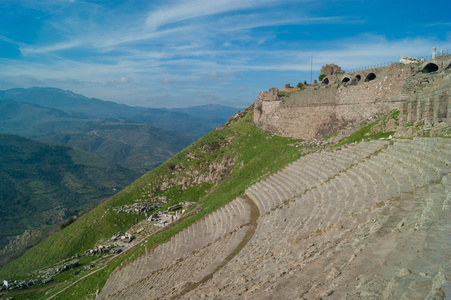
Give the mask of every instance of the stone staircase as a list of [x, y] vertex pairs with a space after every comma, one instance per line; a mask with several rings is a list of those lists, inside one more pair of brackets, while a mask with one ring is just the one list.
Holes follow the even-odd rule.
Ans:
[[[98, 298], [127, 299], [162, 299], [177, 298], [200, 299], [316, 299], [320, 298], [345, 299], [444, 299], [445, 295], [451, 296], [451, 192], [451, 139], [433, 138], [416, 138], [412, 140], [375, 141], [358, 143], [333, 152], [314, 153], [303, 157], [246, 190], [246, 195], [254, 201], [260, 212], [257, 228], [246, 246], [223, 267], [217, 270], [224, 258], [234, 250], [246, 234], [246, 224], [250, 219], [250, 206], [240, 197], [201, 220], [136, 260], [115, 271], [105, 285]], [[198, 283], [209, 274], [213, 274], [211, 279], [192, 289], [185, 289], [189, 282]]]

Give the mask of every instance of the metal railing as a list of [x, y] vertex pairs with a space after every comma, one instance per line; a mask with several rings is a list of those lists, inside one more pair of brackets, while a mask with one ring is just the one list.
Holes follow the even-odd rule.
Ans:
[[[395, 63], [392, 61], [388, 62], [382, 63], [377, 64], [364, 66], [355, 68], [347, 69], [344, 71], [347, 73], [352, 73], [354, 72], [367, 70], [377, 68], [389, 66], [391, 63]], [[417, 57], [415, 58], [421, 59], [428, 60], [432, 59], [432, 53], [431, 55], [421, 57]], [[451, 49], [446, 49], [448, 50], [443, 50], [443, 56], [451, 54]], [[436, 57], [440, 57], [441, 52], [437, 50]]]
[[346, 73], [350, 73], [360, 71], [377, 68], [389, 66], [394, 61], [390, 61], [388, 62], [377, 64], [365, 66], [345, 70]]

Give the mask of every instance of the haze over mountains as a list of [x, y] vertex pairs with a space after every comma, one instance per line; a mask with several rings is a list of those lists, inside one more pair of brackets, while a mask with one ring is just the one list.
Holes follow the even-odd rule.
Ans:
[[143, 173], [154, 168], [190, 144], [201, 136], [226, 122], [229, 117], [239, 110], [236, 108], [214, 105], [175, 109], [159, 109], [129, 106], [87, 97], [68, 91], [52, 88], [35, 88], [25, 89], [18, 88], [0, 91], [0, 132], [14, 134], [30, 138], [65, 144], [98, 154], [127, 168]]

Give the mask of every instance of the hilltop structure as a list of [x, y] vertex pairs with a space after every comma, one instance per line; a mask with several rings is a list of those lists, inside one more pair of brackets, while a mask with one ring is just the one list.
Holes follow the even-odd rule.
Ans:
[[451, 123], [451, 75], [444, 71], [451, 69], [451, 54], [424, 61], [402, 59], [406, 63], [393, 63], [388, 66], [349, 73], [345, 73], [337, 65], [328, 65], [322, 68], [321, 73], [327, 75], [315, 90], [308, 90], [279, 96], [277, 89], [273, 88], [266, 92], [260, 93], [255, 101], [254, 112], [254, 121], [257, 126], [278, 135], [306, 139], [322, 138], [335, 133], [344, 128], [381, 115], [395, 109], [400, 109], [400, 116], [402, 121], [411, 122], [421, 120], [432, 126], [442, 122]]

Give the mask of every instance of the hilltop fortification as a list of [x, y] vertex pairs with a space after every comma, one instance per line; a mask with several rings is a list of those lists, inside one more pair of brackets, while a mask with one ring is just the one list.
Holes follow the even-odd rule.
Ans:
[[[357, 124], [362, 121], [384, 114], [394, 109], [401, 109], [401, 120], [412, 122], [423, 119], [425, 123], [433, 125], [442, 122], [450, 123], [451, 67], [451, 55], [446, 55], [422, 62], [408, 63], [393, 63], [388, 66], [349, 73], [345, 73], [335, 64], [333, 70], [338, 70], [342, 72], [333, 72], [329, 70], [328, 74], [316, 88], [280, 95], [277, 89], [273, 88], [266, 92], [261, 92], [256, 99], [254, 109], [254, 121], [257, 126], [278, 135], [306, 139], [321, 138], [335, 133], [351, 124]], [[404, 59], [403, 62], [412, 62]]]

